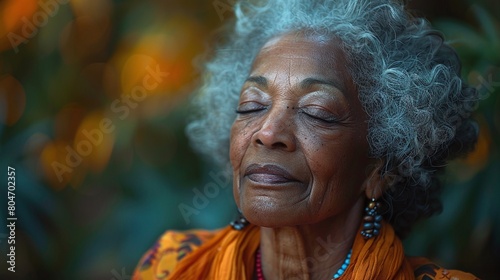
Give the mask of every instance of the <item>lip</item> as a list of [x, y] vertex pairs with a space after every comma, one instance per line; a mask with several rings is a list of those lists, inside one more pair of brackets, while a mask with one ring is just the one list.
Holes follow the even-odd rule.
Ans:
[[279, 184], [283, 184], [293, 182], [298, 182], [298, 180], [293, 177], [290, 173], [281, 167], [273, 164], [260, 165], [256, 164], [252, 164], [246, 168], [244, 176], [257, 183], [270, 185]]

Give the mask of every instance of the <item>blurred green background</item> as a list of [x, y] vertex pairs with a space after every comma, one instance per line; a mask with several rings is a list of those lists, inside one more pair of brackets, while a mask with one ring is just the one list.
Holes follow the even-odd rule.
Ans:
[[[213, 1], [133, 0], [1, 0], [0, 5], [0, 179], [1, 184], [0, 279], [129, 279], [140, 257], [165, 229], [214, 228], [225, 226], [236, 214], [230, 188], [221, 172], [193, 152], [184, 134], [185, 125], [190, 116], [189, 93], [195, 88], [200, 75], [194, 64], [210, 50], [209, 46], [219, 39], [212, 32], [231, 18], [232, 0]], [[492, 0], [426, 1], [409, 1], [409, 5], [416, 15], [427, 17], [457, 49], [463, 61], [463, 78], [479, 90], [483, 99], [475, 116], [482, 128], [477, 150], [467, 158], [450, 164], [443, 196], [445, 209], [442, 214], [419, 224], [405, 243], [408, 254], [427, 256], [448, 267], [469, 271], [484, 279], [496, 279], [500, 272], [500, 93], [500, 3]], [[6, 263], [8, 229], [4, 225], [7, 213], [7, 166], [16, 168], [16, 273], [8, 272]], [[214, 192], [205, 200], [196, 198], [208, 185]]]

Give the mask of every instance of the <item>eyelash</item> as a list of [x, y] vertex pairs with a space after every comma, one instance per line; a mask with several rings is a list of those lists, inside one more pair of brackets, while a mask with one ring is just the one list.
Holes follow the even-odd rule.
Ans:
[[[308, 113], [306, 109], [299, 109], [299, 112], [316, 121], [327, 124], [333, 124], [338, 123], [341, 121], [339, 119], [333, 116], [331, 116], [327, 118], [318, 116], [309, 112]], [[250, 109], [244, 110], [237, 109], [235, 110], [236, 114], [243, 115], [260, 112], [261, 111], [266, 109], [266, 107], [264, 106], [258, 106], [260, 107], [255, 107]], [[320, 111], [317, 108], [316, 111]]]
[[334, 124], [339, 122], [339, 120], [335, 117], [332, 116], [327, 118], [322, 117], [306, 112], [306, 110], [302, 109], [301, 108], [300, 112], [313, 119], [320, 122], [328, 124]]
[[264, 108], [256, 108], [258, 109], [244, 110], [240, 110], [236, 109], [235, 112], [238, 114], [248, 114], [258, 112], [264, 110]]
[[236, 113], [241, 115], [255, 113], [263, 110], [267, 107], [261, 104], [254, 104], [248, 105], [248, 104], [245, 106], [250, 108], [246, 109], [238, 109], [241, 107], [245, 107], [240, 105], [235, 111]]

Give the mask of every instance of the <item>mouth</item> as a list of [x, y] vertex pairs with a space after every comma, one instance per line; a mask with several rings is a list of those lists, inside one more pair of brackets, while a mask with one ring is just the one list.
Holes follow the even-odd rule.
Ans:
[[269, 185], [270, 184], [283, 184], [293, 182], [298, 182], [298, 180], [294, 178], [291, 174], [284, 169], [276, 165], [269, 164], [267, 165], [263, 165], [251, 164], [245, 171], [244, 176], [253, 181], [257, 183]]

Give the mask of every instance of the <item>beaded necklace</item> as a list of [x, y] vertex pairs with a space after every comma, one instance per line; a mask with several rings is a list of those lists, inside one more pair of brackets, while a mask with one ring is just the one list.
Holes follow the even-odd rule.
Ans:
[[[343, 264], [342, 265], [334, 275], [331, 280], [340, 278], [347, 268], [350, 262], [352, 252], [352, 248], [346, 257]], [[261, 255], [260, 249], [257, 250], [256, 259], [256, 268], [257, 280], [265, 280], [262, 270], [262, 266]]]

